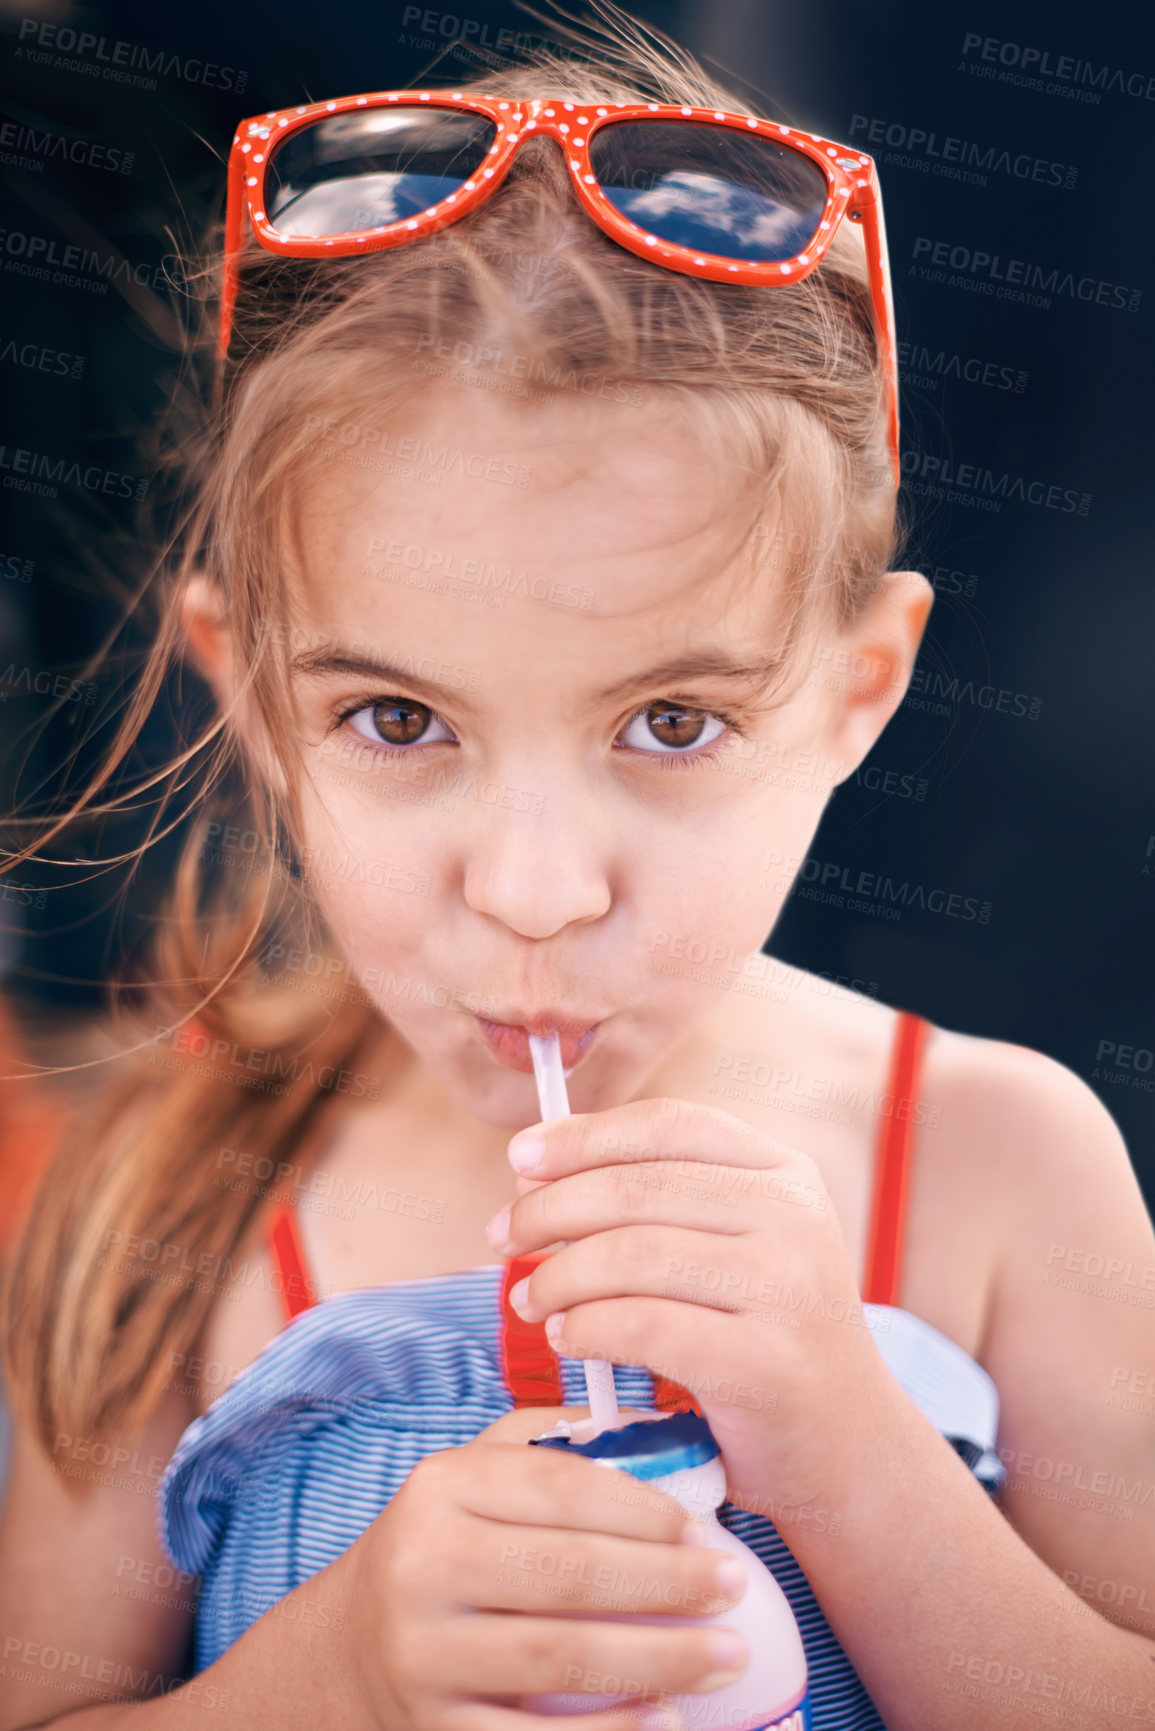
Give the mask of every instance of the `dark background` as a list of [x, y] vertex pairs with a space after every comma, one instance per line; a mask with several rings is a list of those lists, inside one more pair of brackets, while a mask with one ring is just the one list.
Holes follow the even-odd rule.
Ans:
[[[870, 0], [647, 0], [632, 12], [665, 28], [769, 113], [874, 153], [884, 193], [904, 364], [904, 462], [938, 458], [1079, 502], [1072, 512], [1003, 496], [998, 512], [981, 509], [973, 482], [946, 498], [911, 493], [910, 563], [933, 577], [938, 594], [914, 694], [893, 721], [865, 772], [835, 795], [806, 869], [833, 894], [864, 871], [911, 889], [877, 896], [900, 920], [794, 894], [768, 947], [800, 965], [848, 978], [945, 1026], [1041, 1049], [1089, 1081], [1124, 1131], [1150, 1203], [1155, 1199], [1155, 1011], [1149, 986], [1155, 858], [1151, 701], [1155, 624], [1147, 530], [1154, 287], [1148, 183], [1155, 81], [1155, 29], [1118, 9]], [[140, 441], [163, 413], [173, 377], [172, 316], [162, 265], [223, 197], [222, 161], [238, 118], [305, 99], [463, 77], [503, 29], [539, 37], [548, 28], [510, 5], [473, 0], [429, 12], [363, 0], [78, 5], [0, 5], [1, 121], [82, 141], [78, 163], [51, 156], [32, 169], [10, 130], [0, 151], [3, 415], [0, 484], [0, 770], [5, 798], [52, 772], [87, 718], [112, 712], [119, 694], [114, 673], [65, 703], [30, 758], [24, 736], [53, 700], [26, 687], [39, 672], [77, 667], [112, 626], [139, 559], [133, 503], [63, 483], [53, 499], [10, 488], [17, 447], [148, 480]], [[0, 961], [9, 991], [45, 1016], [100, 1005], [100, 979], [140, 950], [173, 854], [169, 843], [152, 855], [125, 898], [120, 877], [91, 877], [49, 896], [8, 889]], [[144, 280], [96, 291], [35, 281], [13, 269], [12, 233], [122, 256]], [[36, 47], [29, 18], [179, 56], [179, 66], [126, 84], [104, 79], [99, 59]], [[1058, 283], [1109, 284], [1102, 305], [1056, 286], [1046, 307], [998, 299], [968, 266], [976, 251], [1028, 261]], [[919, 239], [955, 248], [957, 283], [920, 276]], [[933, 889], [988, 908], [985, 923], [921, 906]], [[937, 173], [948, 137], [974, 147], [965, 179]], [[68, 359], [75, 378], [16, 359], [31, 344]], [[1025, 48], [1050, 55], [1041, 91], [1020, 83]], [[21, 884], [62, 883], [83, 874], [35, 869]], [[172, 739], [162, 715], [147, 742], [158, 758]]]

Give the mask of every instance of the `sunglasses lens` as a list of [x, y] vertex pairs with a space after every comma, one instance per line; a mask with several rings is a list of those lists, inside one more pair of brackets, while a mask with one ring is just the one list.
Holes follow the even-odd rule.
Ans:
[[411, 219], [457, 191], [479, 170], [496, 136], [497, 126], [484, 115], [420, 104], [356, 110], [324, 117], [290, 135], [270, 155], [266, 184], [266, 215], [278, 234], [287, 237], [334, 238]]
[[802, 253], [817, 231], [829, 191], [825, 173], [802, 153], [757, 134], [703, 122], [623, 121], [601, 125], [589, 143], [590, 166], [602, 191], [620, 213], [643, 232], [669, 242], [728, 259], [755, 262], [781, 262]]

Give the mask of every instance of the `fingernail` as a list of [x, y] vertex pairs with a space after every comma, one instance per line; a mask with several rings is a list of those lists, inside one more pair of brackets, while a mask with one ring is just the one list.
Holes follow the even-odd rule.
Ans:
[[749, 1660], [749, 1648], [744, 1638], [738, 1631], [724, 1628], [711, 1632], [709, 1647], [711, 1658], [718, 1667], [728, 1675], [741, 1674]]
[[683, 1528], [680, 1543], [698, 1546], [706, 1546], [708, 1542], [702, 1523], [695, 1519], [690, 1519]]
[[510, 1291], [509, 1300], [511, 1307], [524, 1321], [523, 1309], [527, 1297], [529, 1281], [528, 1277], [519, 1281]]
[[720, 1689], [738, 1680], [744, 1673], [740, 1670], [733, 1670], [712, 1672], [696, 1685], [696, 1691], [711, 1691]]
[[544, 1323], [544, 1331], [551, 1346], [557, 1351], [566, 1315], [564, 1311], [549, 1314]]
[[511, 1206], [507, 1205], [491, 1218], [486, 1228], [487, 1239], [493, 1249], [503, 1251], [507, 1248], [509, 1241]]
[[544, 1138], [531, 1132], [521, 1132], [514, 1136], [508, 1146], [508, 1158], [513, 1169], [521, 1174], [538, 1170], [544, 1157], [546, 1146]]
[[743, 1596], [748, 1586], [748, 1575], [745, 1567], [739, 1559], [725, 1556], [717, 1565], [716, 1579], [718, 1591], [729, 1599], [737, 1599]]

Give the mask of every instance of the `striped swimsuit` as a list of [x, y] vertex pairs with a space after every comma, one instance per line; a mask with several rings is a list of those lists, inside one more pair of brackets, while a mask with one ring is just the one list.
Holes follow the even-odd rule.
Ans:
[[[307, 1297], [304, 1261], [291, 1210], [273, 1219], [270, 1242], [281, 1275], [289, 1324], [182, 1437], [160, 1485], [161, 1539], [176, 1566], [201, 1577], [194, 1660], [198, 1672], [212, 1664], [266, 1610], [341, 1555], [378, 1515], [422, 1456], [466, 1442], [514, 1406], [585, 1404], [582, 1363], [552, 1353], [540, 1324], [524, 1324], [509, 1307], [508, 1292], [541, 1258], [534, 1255], [452, 1274], [345, 1292], [313, 1305]], [[939, 1330], [891, 1303], [898, 1286], [912, 1114], [926, 1024], [904, 1013], [898, 1019], [889, 1091], [891, 1111], [880, 1121], [863, 1315], [890, 1372], [985, 1488], [996, 1491], [1006, 1475], [995, 1451], [999, 1397], [988, 1373]], [[806, 1648], [814, 1731], [885, 1731], [884, 1725], [785, 1541], [771, 1520], [724, 1503], [718, 1518], [764, 1559], [790, 1601]], [[640, 1368], [618, 1366], [614, 1374], [620, 1402], [646, 1411], [693, 1406], [687, 1391]], [[805, 1516], [818, 1528], [834, 1518], [818, 1507]], [[801, 1511], [782, 1511], [784, 1532]]]

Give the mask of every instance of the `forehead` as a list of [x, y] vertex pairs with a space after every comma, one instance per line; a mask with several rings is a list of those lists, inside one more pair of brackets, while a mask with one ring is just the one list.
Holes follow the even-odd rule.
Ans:
[[625, 403], [558, 394], [551, 403], [511, 404], [472, 388], [433, 393], [404, 411], [321, 417], [294, 502], [298, 528], [290, 587], [296, 616], [346, 629], [367, 623], [396, 632], [454, 620], [474, 637], [499, 613], [511, 633], [572, 616], [672, 631], [751, 600], [746, 585], [732, 583], [758, 504], [757, 479], [733, 434], [727, 436], [714, 415], [691, 416], [670, 394], [650, 392]]

